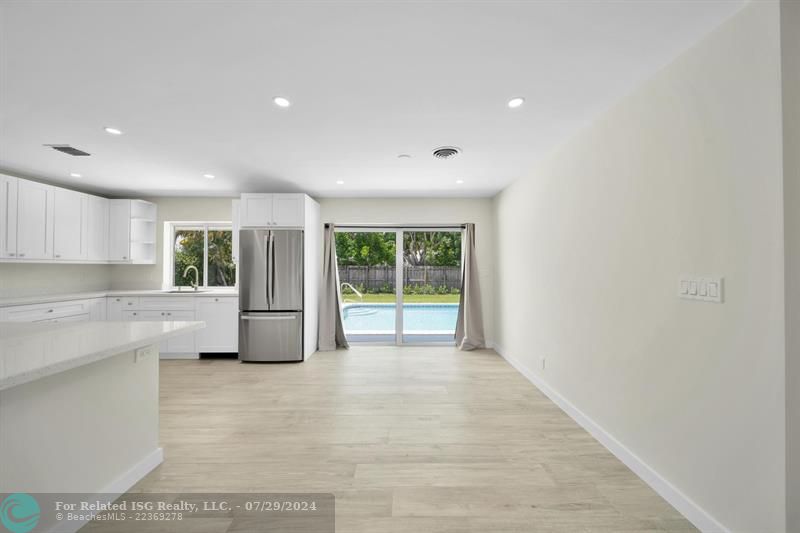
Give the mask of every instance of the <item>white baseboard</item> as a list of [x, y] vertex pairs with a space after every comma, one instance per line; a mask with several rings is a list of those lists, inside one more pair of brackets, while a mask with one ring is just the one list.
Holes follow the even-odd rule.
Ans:
[[[131, 488], [150, 472], [163, 462], [163, 449], [159, 447], [144, 457], [137, 463], [97, 493], [93, 499], [103, 504], [110, 504]], [[68, 521], [58, 522], [54, 527], [49, 530], [49, 533], [75, 533], [90, 521], [88, 519], [84, 521]]]
[[729, 533], [729, 530], [652, 468], [603, 428], [551, 387], [520, 361], [509, 355], [504, 348], [493, 341], [490, 346], [500, 355], [569, 416], [589, 433], [696, 527], [705, 533]]
[[163, 462], [163, 449], [158, 447], [143, 458], [131, 468], [105, 487], [100, 493], [110, 495], [120, 495], [126, 492], [149, 473]]

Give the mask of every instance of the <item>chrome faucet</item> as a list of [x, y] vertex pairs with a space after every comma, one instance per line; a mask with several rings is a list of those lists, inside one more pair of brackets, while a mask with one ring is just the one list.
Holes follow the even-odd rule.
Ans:
[[193, 282], [190, 286], [196, 291], [198, 290], [199, 282], [199, 272], [196, 266], [192, 265], [188, 265], [190, 266], [187, 266], [183, 273], [183, 277], [186, 277], [188, 272], [191, 270], [194, 270], [195, 276], [194, 284]]

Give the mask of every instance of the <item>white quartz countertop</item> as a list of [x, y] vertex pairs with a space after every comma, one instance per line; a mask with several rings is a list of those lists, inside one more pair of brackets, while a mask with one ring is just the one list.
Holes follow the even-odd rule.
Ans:
[[142, 347], [158, 343], [164, 339], [203, 328], [206, 324], [202, 321], [184, 322], [103, 322], [29, 323], [21, 322], [0, 322], [0, 390], [6, 389], [91, 363]]
[[0, 298], [0, 307], [7, 307], [17, 305], [22, 305], [86, 299], [122, 296], [177, 296], [182, 297], [186, 296], [205, 297], [234, 297], [239, 295], [237, 289], [220, 289], [193, 291], [189, 289], [179, 292], [172, 292], [156, 289], [149, 290], [113, 290], [89, 292], [60, 294], [53, 294], [26, 296]]

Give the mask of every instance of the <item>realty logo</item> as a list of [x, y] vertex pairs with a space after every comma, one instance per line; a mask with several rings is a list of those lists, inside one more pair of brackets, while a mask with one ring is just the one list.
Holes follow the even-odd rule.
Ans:
[[40, 514], [40, 507], [36, 500], [28, 494], [24, 493], [14, 493], [7, 496], [0, 504], [0, 521], [5, 528], [12, 533], [27, 533], [33, 530], [39, 522]]

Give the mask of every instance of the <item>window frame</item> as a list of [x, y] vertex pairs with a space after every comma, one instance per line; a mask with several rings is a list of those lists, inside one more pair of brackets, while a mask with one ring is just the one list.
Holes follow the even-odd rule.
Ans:
[[[238, 262], [233, 255], [231, 259], [236, 266], [234, 285], [230, 286], [208, 286], [208, 231], [234, 231], [233, 223], [229, 221], [164, 221], [163, 277], [162, 286], [163, 290], [178, 290], [188, 287], [174, 285], [174, 244], [176, 231], [181, 230], [203, 231], [204, 240], [203, 253], [203, 274], [202, 283], [198, 283], [198, 288], [207, 291], [229, 291], [233, 289], [238, 289], [239, 275]], [[189, 285], [188, 291], [192, 289]]]

